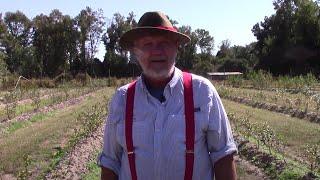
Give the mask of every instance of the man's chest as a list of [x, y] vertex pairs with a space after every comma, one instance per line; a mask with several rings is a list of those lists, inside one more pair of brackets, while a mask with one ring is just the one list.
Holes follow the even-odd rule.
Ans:
[[[133, 112], [132, 138], [134, 147], [142, 150], [151, 153], [156, 149], [174, 149], [181, 152], [185, 148], [186, 136], [186, 126], [184, 104], [183, 99], [177, 98], [168, 99], [165, 103], [157, 103], [140, 98], [135, 101]], [[209, 112], [206, 104], [195, 103], [194, 111], [195, 123], [195, 142], [202, 142], [205, 137], [208, 124]], [[117, 125], [117, 142], [126, 150], [125, 141], [125, 131], [124, 120]]]

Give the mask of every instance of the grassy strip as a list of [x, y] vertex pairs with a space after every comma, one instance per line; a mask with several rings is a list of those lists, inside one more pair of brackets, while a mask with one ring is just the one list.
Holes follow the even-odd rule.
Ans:
[[[299, 162], [288, 157], [284, 157], [283, 154], [278, 153], [276, 150], [272, 149], [271, 155], [268, 148], [264, 145], [260, 144], [259, 149], [257, 145], [257, 140], [252, 136], [245, 138], [235, 132], [235, 138], [239, 145], [239, 153], [240, 157], [242, 157], [246, 159], [256, 166], [262, 168], [269, 177], [273, 179], [284, 179], [282, 180], [290, 179], [303, 179], [304, 176], [307, 176], [310, 171], [308, 166], [304, 163]], [[234, 122], [232, 122], [236, 119], [232, 119], [231, 123], [234, 128]]]
[[228, 112], [231, 112], [238, 116], [239, 115], [249, 115], [252, 122], [261, 123], [265, 122], [271, 125], [273, 130], [282, 137], [285, 144], [288, 148], [293, 151], [289, 153], [293, 153], [298, 156], [300, 151], [308, 144], [315, 144], [319, 141], [320, 133], [320, 125], [306, 121], [302, 121], [297, 118], [292, 118], [292, 117], [277, 113], [266, 110], [258, 109], [247, 106], [227, 100], [223, 99], [224, 106]]
[[93, 161], [89, 163], [87, 167], [88, 167], [88, 171], [90, 171], [84, 175], [82, 179], [85, 180], [99, 180], [101, 175], [101, 168], [97, 166], [96, 161]]
[[279, 90], [280, 91], [271, 91], [251, 89], [238, 88], [223, 86], [217, 86], [217, 89], [219, 93], [222, 97], [227, 96], [229, 96], [243, 98], [247, 99], [251, 101], [269, 103], [279, 106], [288, 107], [286, 108], [295, 109], [301, 111], [305, 111], [310, 112], [319, 113], [319, 100], [318, 96], [312, 96], [307, 90], [304, 94], [302, 93], [293, 94], [291, 93], [287, 93], [283, 91]]
[[[227, 111], [233, 113], [237, 117], [250, 117], [251, 124], [257, 123], [261, 124], [266, 121], [270, 125], [277, 135], [281, 135], [285, 143], [286, 148], [284, 152], [285, 156], [274, 151], [269, 152], [267, 147], [260, 144], [260, 148], [258, 150], [256, 146], [246, 146], [240, 145], [239, 147], [240, 154], [244, 155], [245, 157], [256, 165], [264, 169], [267, 174], [274, 178], [281, 179], [286, 179], [291, 178], [296, 179], [305, 175], [309, 170], [306, 164], [296, 160], [294, 158], [302, 154], [306, 145], [313, 142], [317, 143], [319, 140], [320, 126], [309, 122], [301, 123], [301, 121], [279, 114], [260, 109], [256, 109], [226, 100], [223, 100]], [[258, 141], [251, 136], [246, 138], [252, 144], [258, 143], [256, 142]], [[238, 124], [241, 120], [237, 118], [231, 118], [232, 124]], [[246, 141], [240, 140], [240, 144]], [[237, 129], [235, 125], [233, 129]], [[290, 132], [286, 127], [290, 129]]]
[[[32, 103], [32, 97], [30, 103], [20, 104], [16, 106], [15, 111], [15, 116], [21, 115], [21, 114], [33, 111], [35, 108], [34, 104], [33, 106]], [[57, 103], [55, 102], [57, 101], [53, 101], [48, 97], [49, 98], [44, 98], [40, 99], [39, 106], [39, 108], [53, 104]], [[4, 108], [1, 108], [0, 111], [0, 121], [6, 119], [7, 117], [6, 112]], [[64, 95], [62, 93], [58, 95], [62, 101]]]
[[307, 174], [308, 170], [306, 166], [302, 164], [300, 164], [290, 159], [286, 158], [286, 161], [282, 161], [284, 160], [279, 158], [280, 154], [274, 153], [272, 155], [267, 153], [263, 148], [258, 149], [256, 148], [258, 147], [253, 144], [255, 143], [250, 141], [250, 143], [247, 143], [239, 148], [239, 152], [240, 156], [246, 159], [256, 166], [263, 169], [264, 171], [270, 178], [275, 179], [300, 179], [305, 175]]
[[83, 102], [75, 106], [68, 107], [62, 110], [51, 118], [49, 118], [45, 121], [38, 121], [24, 128], [19, 129], [13, 132], [10, 136], [0, 139], [0, 156], [1, 162], [0, 171], [16, 175], [23, 170], [25, 164], [23, 157], [27, 155], [31, 158], [30, 168], [36, 176], [40, 174], [45, 170], [53, 166], [52, 164], [56, 164], [55, 160], [57, 163], [68, 149], [63, 149], [68, 146], [68, 143], [72, 138], [75, 133], [75, 131], [80, 125], [76, 118], [80, 112], [84, 111], [89, 107], [97, 103], [101, 102], [105, 103], [103, 96], [105, 95], [110, 96], [113, 92], [113, 88], [106, 88], [97, 92], [95, 97], [90, 98], [85, 102]]
[[285, 106], [281, 106], [274, 104], [268, 103], [261, 101], [257, 101], [250, 99], [234, 96], [220, 96], [225, 99], [226, 99], [243, 104], [249, 106], [256, 108], [258, 108], [268, 110], [274, 112], [281, 113], [289, 115], [293, 117], [296, 117], [300, 119], [307, 120], [311, 122], [318, 123], [320, 124], [320, 117], [317, 113], [313, 112], [302, 111], [302, 110], [292, 108], [292, 107]]
[[[39, 106], [38, 108], [41, 108], [47, 106], [56, 104], [61, 102], [66, 101], [71, 98], [75, 98], [79, 96], [81, 96], [84, 94], [89, 93], [94, 89], [92, 89], [85, 87], [86, 88], [82, 88], [80, 93], [79, 94], [79, 90], [73, 89], [68, 90], [68, 94], [66, 94], [62, 92], [58, 93], [58, 95], [54, 95], [53, 98], [47, 97], [49, 98], [40, 99]], [[34, 110], [35, 110], [35, 104], [34, 106], [32, 101], [31, 103], [21, 104], [17, 105], [16, 109], [15, 107], [15, 112], [14, 117], [21, 115], [21, 114], [30, 112]], [[0, 122], [6, 119], [7, 117], [6, 112], [4, 108], [1, 108], [0, 111]], [[59, 90], [62, 91], [64, 90]]]
[[[87, 169], [88, 169], [87, 173], [83, 175], [81, 179], [86, 180], [98, 180], [100, 179], [101, 169], [98, 165], [97, 166], [96, 160], [94, 160], [90, 161], [87, 165]], [[97, 157], [100, 152], [101, 151], [96, 151], [94, 157]]]
[[101, 126], [104, 119], [102, 117], [105, 112], [103, 112], [104, 107], [101, 107], [101, 103], [100, 105], [99, 103], [92, 106], [92, 111], [83, 112], [80, 116], [84, 115], [85, 122], [83, 120], [82, 123], [82, 127], [84, 124], [84, 127], [78, 129], [71, 137], [68, 142], [67, 146], [63, 148], [59, 148], [57, 153], [55, 153], [55, 154], [51, 160], [49, 167], [44, 170], [37, 178], [38, 179], [45, 179], [45, 175], [54, 169], [66, 154], [68, 152], [81, 140], [87, 137], [93, 132], [100, 126]]
[[[7, 135], [21, 128], [26, 127], [34, 122], [35, 122], [39, 121], [44, 120], [53, 116], [58, 113], [59, 113], [59, 110], [54, 110], [47, 113], [38, 113], [31, 117], [29, 120], [20, 122], [14, 122], [9, 125], [3, 133]], [[87, 97], [82, 101], [86, 101]], [[1, 129], [1, 125], [0, 127]]]
[[27, 121], [18, 122], [14, 122], [9, 125], [4, 132], [5, 135], [9, 135], [15, 131], [21, 128], [27, 127], [28, 126], [35, 122], [42, 121], [52, 117], [58, 113], [58, 110], [57, 110], [46, 113], [39, 113], [33, 116]]

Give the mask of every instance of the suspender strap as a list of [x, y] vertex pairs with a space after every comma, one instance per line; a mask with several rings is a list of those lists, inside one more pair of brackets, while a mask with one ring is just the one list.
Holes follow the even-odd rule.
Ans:
[[[186, 142], [186, 159], [185, 173], [184, 180], [192, 180], [193, 173], [194, 157], [194, 145], [195, 133], [194, 110], [193, 92], [192, 83], [192, 77], [190, 73], [183, 72], [184, 97], [185, 110]], [[132, 180], [137, 180], [137, 177], [135, 163], [135, 155], [133, 145], [132, 133], [133, 117], [133, 110], [134, 100], [136, 81], [132, 81], [134, 82], [130, 83], [127, 92], [126, 103], [125, 126], [125, 133], [126, 143], [128, 155], [129, 164]]]
[[133, 111], [134, 99], [135, 91], [136, 81], [132, 81], [134, 82], [130, 83], [127, 91], [126, 104], [125, 124], [125, 134], [126, 142], [129, 164], [132, 180], [137, 180], [137, 177], [135, 163], [135, 155], [133, 145], [132, 133], [133, 117]]
[[192, 180], [193, 173], [194, 155], [194, 146], [195, 132], [194, 111], [193, 91], [192, 84], [192, 77], [190, 73], [183, 72], [183, 76], [184, 94], [185, 115], [186, 137], [186, 163], [184, 180]]

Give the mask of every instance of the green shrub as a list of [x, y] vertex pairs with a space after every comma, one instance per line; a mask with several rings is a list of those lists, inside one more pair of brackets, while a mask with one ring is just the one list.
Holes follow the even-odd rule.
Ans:
[[229, 76], [227, 79], [227, 84], [232, 86], [235, 87], [241, 87], [243, 84], [243, 78], [239, 76]]
[[260, 70], [256, 72], [255, 71], [251, 72], [246, 75], [246, 78], [252, 82], [253, 87], [260, 89], [262, 89], [269, 88], [271, 83], [273, 82], [273, 78], [271, 73], [264, 71]]
[[6, 90], [13, 89], [15, 87], [16, 81], [17, 81], [19, 77], [16, 75], [12, 74], [10, 75], [9, 75], [5, 77], [2, 78], [2, 80], [1, 85], [2, 85], [1, 89]]
[[76, 82], [80, 83], [82, 86], [86, 86], [91, 79], [90, 75], [89, 75], [86, 73], [78, 73], [75, 77]]
[[16, 113], [17, 101], [17, 93], [14, 91], [10, 92], [9, 92], [4, 95], [5, 110], [7, 118], [9, 119], [13, 119], [11, 118], [15, 117]]
[[69, 73], [62, 73], [60, 74], [54, 78], [54, 82], [56, 85], [67, 82], [71, 81], [73, 78], [73, 76]]

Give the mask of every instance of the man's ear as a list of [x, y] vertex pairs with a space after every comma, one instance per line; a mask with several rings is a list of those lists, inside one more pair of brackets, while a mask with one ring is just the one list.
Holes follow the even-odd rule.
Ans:
[[134, 49], [135, 48], [130, 48], [129, 51], [131, 55], [132, 56], [136, 57], [136, 53]]
[[130, 52], [130, 62], [136, 64], [138, 64], [138, 60], [135, 54], [131, 51]]
[[130, 61], [139, 65], [138, 57], [137, 52], [138, 54], [137, 49], [132, 48], [129, 50], [130, 54]]
[[143, 55], [143, 51], [140, 50], [140, 49], [133, 47], [131, 51], [130, 52], [135, 56], [138, 58], [142, 56]]

